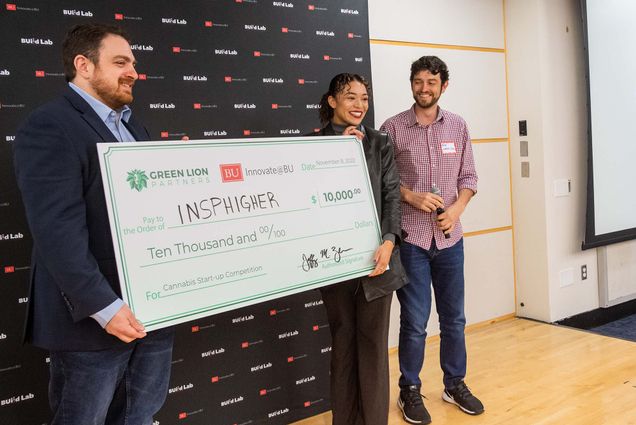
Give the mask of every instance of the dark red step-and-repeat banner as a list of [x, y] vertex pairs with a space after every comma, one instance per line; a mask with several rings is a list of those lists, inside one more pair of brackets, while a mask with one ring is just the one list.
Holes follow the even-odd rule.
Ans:
[[[0, 424], [42, 425], [50, 421], [47, 397], [48, 353], [20, 343], [26, 310], [31, 242], [13, 172], [11, 145], [20, 122], [39, 105], [59, 94], [65, 84], [61, 59], [61, 43], [66, 30], [73, 25], [88, 22], [116, 23], [129, 31], [140, 77], [135, 87], [134, 113], [150, 129], [153, 139], [198, 139], [293, 136], [305, 134], [319, 127], [318, 103], [332, 76], [340, 72], [357, 72], [370, 79], [367, 0], [268, 1], [260, 0], [187, 0], [176, 2], [144, 0], [23, 0], [0, 3], [0, 416]], [[284, 424], [328, 410], [330, 343], [329, 331], [319, 292], [313, 291], [206, 318], [178, 326], [169, 394], [165, 405], [156, 418], [156, 424]], [[372, 110], [365, 121], [373, 124]]]

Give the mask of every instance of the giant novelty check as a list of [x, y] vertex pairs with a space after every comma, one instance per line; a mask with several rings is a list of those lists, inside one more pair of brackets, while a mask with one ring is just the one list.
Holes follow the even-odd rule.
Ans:
[[147, 329], [152, 330], [369, 274], [374, 267], [373, 254], [382, 241], [362, 144], [351, 136], [298, 138], [97, 144], [123, 298]]

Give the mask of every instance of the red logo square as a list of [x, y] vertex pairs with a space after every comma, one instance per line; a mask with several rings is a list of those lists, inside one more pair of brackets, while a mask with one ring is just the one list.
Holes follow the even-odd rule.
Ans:
[[311, 406], [311, 402], [310, 401], [306, 401], [305, 403], [304, 401], [304, 407], [308, 407]]
[[180, 53], [181, 49], [180, 47], [175, 46], [173, 47], [172, 48], [172, 52], [175, 53]]
[[249, 343], [248, 342], [244, 342], [241, 344], [241, 348], [247, 348], [249, 347]]
[[141, 80], [147, 80], [147, 74], [138, 74], [138, 79]]
[[[222, 182], [243, 181], [244, 179], [242, 171], [242, 167], [240, 163], [234, 164], [220, 164], [220, 173], [221, 171]], [[250, 344], [247, 342], [243, 342], [242, 345], [243, 348], [247, 347]]]
[[267, 391], [266, 389], [262, 389], [259, 391], [259, 395], [261, 396], [266, 395]]
[[232, 77], [230, 76], [225, 76], [224, 79], [225, 82], [232, 82]]
[[124, 16], [123, 14], [119, 13], [115, 13], [115, 20], [123, 20]]
[[187, 413], [183, 412], [181, 412], [180, 414], [179, 412], [178, 418], [181, 419], [185, 419], [187, 417]]
[[13, 266], [5, 266], [4, 269], [4, 273], [14, 273], [15, 271], [15, 267]]
[[305, 80], [303, 79], [298, 79], [298, 84], [303, 85], [305, 84]]
[[287, 362], [290, 363], [294, 361], [294, 357], [292, 356], [291, 356], [287, 358]]
[[328, 55], [324, 55], [323, 58], [323, 60], [328, 61], [330, 60], [330, 56]]
[[41, 70], [36, 70], [35, 72], [35, 76], [39, 78], [45, 77], [45, 71]]
[[251, 130], [243, 130], [243, 134], [244, 136], [248, 136], [251, 135]]
[[278, 109], [278, 104], [273, 104], [271, 105], [272, 109]]
[[192, 332], [193, 333], [198, 332], [200, 331], [200, 327], [198, 326], [192, 326], [191, 330]]
[[261, 56], [261, 52], [259, 51], [254, 51], [253, 54], [254, 57], [259, 57]]
[[312, 10], [311, 11], [315, 10], [315, 6], [313, 5], [308, 5], [308, 10]]
[[281, 30], [283, 33], [288, 33], [288, 28], [286, 27], [282, 27]]
[[277, 310], [273, 309], [269, 311], [269, 315], [272, 316], [276, 315], [277, 314]]
[[7, 3], [6, 6], [6, 10], [11, 11], [15, 11], [17, 10], [17, 6], [15, 4], [11, 4]]
[[205, 24], [204, 22], [205, 27], [211, 27], [213, 26], [213, 22], [211, 21], [205, 21]]
[[193, 106], [194, 109], [201, 109], [201, 104], [199, 103], [194, 103]]
[[314, 325], [312, 329], [314, 330], [312, 331], [317, 331], [319, 330], [319, 326], [318, 325]]
[[348, 38], [352, 39], [353, 37], [354, 39], [354, 34], [352, 33], [348, 33]]
[[215, 376], [211, 378], [211, 382], [215, 383], [219, 381], [219, 377], [217, 376]]
[[161, 138], [168, 138], [169, 136], [169, 132], [165, 131], [162, 131], [160, 134]]

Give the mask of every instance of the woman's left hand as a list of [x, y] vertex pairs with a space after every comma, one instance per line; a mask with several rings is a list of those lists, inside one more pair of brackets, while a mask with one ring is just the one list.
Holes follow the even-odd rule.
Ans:
[[375, 268], [369, 275], [369, 277], [379, 276], [385, 272], [388, 266], [392, 251], [393, 251], [394, 243], [388, 240], [383, 242], [383, 244], [379, 246], [374, 255], [374, 260], [376, 264]]
[[343, 131], [342, 135], [354, 135], [357, 139], [361, 141], [364, 139], [364, 135], [357, 127], [353, 126], [349, 126]]

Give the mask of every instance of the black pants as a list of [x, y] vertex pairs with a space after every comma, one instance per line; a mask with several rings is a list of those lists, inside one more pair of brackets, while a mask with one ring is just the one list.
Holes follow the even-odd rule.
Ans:
[[327, 313], [332, 337], [331, 368], [331, 402], [334, 425], [386, 425], [388, 421], [389, 397], [388, 333], [392, 293], [369, 302], [366, 301], [359, 278], [320, 289]]

